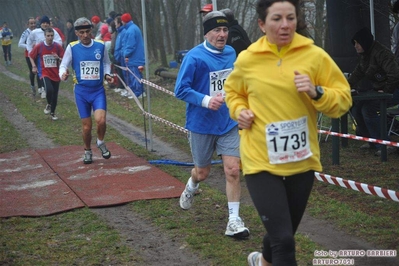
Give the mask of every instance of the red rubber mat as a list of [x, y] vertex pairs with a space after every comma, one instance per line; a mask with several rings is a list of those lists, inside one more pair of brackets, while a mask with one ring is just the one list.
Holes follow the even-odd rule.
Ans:
[[93, 152], [93, 163], [88, 165], [83, 164], [83, 146], [66, 146], [50, 149], [31, 151], [22, 151], [0, 154], [0, 217], [25, 216], [40, 216], [49, 215], [85, 206], [92, 207], [108, 206], [121, 204], [137, 200], [147, 199], [179, 197], [184, 188], [183, 183], [114, 143], [106, 143], [113, 156], [109, 159], [103, 159], [98, 149], [94, 147]]
[[164, 172], [114, 143], [106, 143], [112, 155], [110, 159], [103, 159], [98, 149], [93, 146], [93, 163], [88, 165], [83, 164], [83, 150], [82, 146], [69, 146], [56, 149], [41, 150], [37, 151], [60, 177], [78, 196], [88, 207], [95, 207], [115, 205], [143, 199], [168, 198], [179, 197], [184, 188], [184, 184], [175, 178]]
[[35, 151], [21, 151], [4, 154], [0, 154], [0, 217], [25, 216], [44, 216], [77, 208], [84, 207], [83, 203], [68, 186], [67, 186]]

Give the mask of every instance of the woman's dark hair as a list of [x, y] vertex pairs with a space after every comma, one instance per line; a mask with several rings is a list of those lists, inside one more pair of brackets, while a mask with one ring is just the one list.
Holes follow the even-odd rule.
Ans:
[[288, 2], [294, 5], [296, 11], [297, 21], [297, 32], [303, 33], [306, 32], [306, 25], [302, 18], [300, 6], [300, 0], [258, 0], [256, 6], [256, 11], [260, 20], [265, 21], [268, 13], [268, 10], [270, 6], [277, 2]]

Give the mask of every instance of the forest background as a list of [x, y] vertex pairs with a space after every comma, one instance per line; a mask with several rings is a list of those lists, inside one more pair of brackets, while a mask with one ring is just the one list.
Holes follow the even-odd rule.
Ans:
[[[107, 19], [109, 11], [113, 10], [119, 13], [127, 12], [131, 14], [134, 22], [143, 30], [144, 22], [142, 17], [146, 16], [146, 23], [148, 58], [152, 62], [158, 62], [163, 66], [169, 66], [168, 55], [175, 55], [177, 51], [190, 49], [203, 40], [202, 15], [198, 13], [202, 6], [213, 2], [202, 0], [72, 0], [0, 0], [0, 21], [6, 21], [18, 38], [25, 28], [29, 17], [37, 18], [46, 15], [58, 22], [58, 27], [65, 31], [65, 24], [68, 19], [74, 20], [80, 17], [90, 18], [95, 15], [99, 16], [103, 21]], [[300, 0], [301, 16], [306, 22], [308, 36], [314, 39], [316, 45], [329, 51], [328, 30], [326, 0]], [[229, 8], [234, 11], [236, 18], [241, 26], [246, 30], [250, 39], [255, 42], [262, 34], [258, 27], [254, 0], [217, 0], [217, 9]], [[398, 19], [390, 11], [388, 15], [392, 28]], [[369, 0], [357, 0], [357, 2], [364, 2], [365, 6], [369, 5]], [[145, 13], [141, 10], [144, 3]], [[388, 0], [374, 0], [374, 2], [383, 1]], [[393, 4], [389, 1], [388, 5]]]

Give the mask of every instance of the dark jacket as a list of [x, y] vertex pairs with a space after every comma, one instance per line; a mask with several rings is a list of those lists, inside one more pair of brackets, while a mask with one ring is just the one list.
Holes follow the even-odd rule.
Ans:
[[236, 52], [236, 57], [243, 50], [247, 49], [247, 48], [251, 43], [245, 30], [238, 24], [237, 20], [233, 20], [228, 26], [229, 30], [228, 38], [227, 40], [227, 44], [233, 47]]
[[[374, 90], [382, 90], [387, 93], [393, 93], [394, 90], [399, 88], [399, 67], [394, 55], [388, 48], [377, 41], [374, 41], [371, 34], [365, 31], [359, 31], [354, 37], [352, 41], [356, 40], [366, 52], [359, 54], [359, 61], [355, 69], [351, 74], [348, 81], [351, 87], [355, 85], [364, 78], [368, 79], [372, 84]], [[369, 35], [369, 34], [371, 35], [371, 40]]]
[[66, 41], [65, 45], [67, 46], [70, 42], [75, 41], [77, 40], [77, 36], [76, 36], [74, 28], [73, 27], [71, 28], [66, 30]]

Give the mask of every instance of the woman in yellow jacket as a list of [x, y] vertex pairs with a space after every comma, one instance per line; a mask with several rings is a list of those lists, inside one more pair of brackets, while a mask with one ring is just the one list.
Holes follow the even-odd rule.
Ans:
[[264, 238], [262, 252], [253, 252], [248, 257], [249, 265], [296, 265], [294, 235], [305, 210], [314, 179], [314, 171], [322, 171], [317, 135], [317, 112], [321, 112], [331, 117], [339, 117], [348, 111], [352, 103], [349, 84], [339, 68], [325, 51], [314, 45], [313, 41], [296, 33], [298, 22], [298, 0], [257, 0], [258, 25], [265, 35], [238, 56], [233, 71], [225, 82], [226, 101], [232, 118], [238, 121], [241, 132], [240, 149], [243, 171], [251, 197], [267, 232]]

